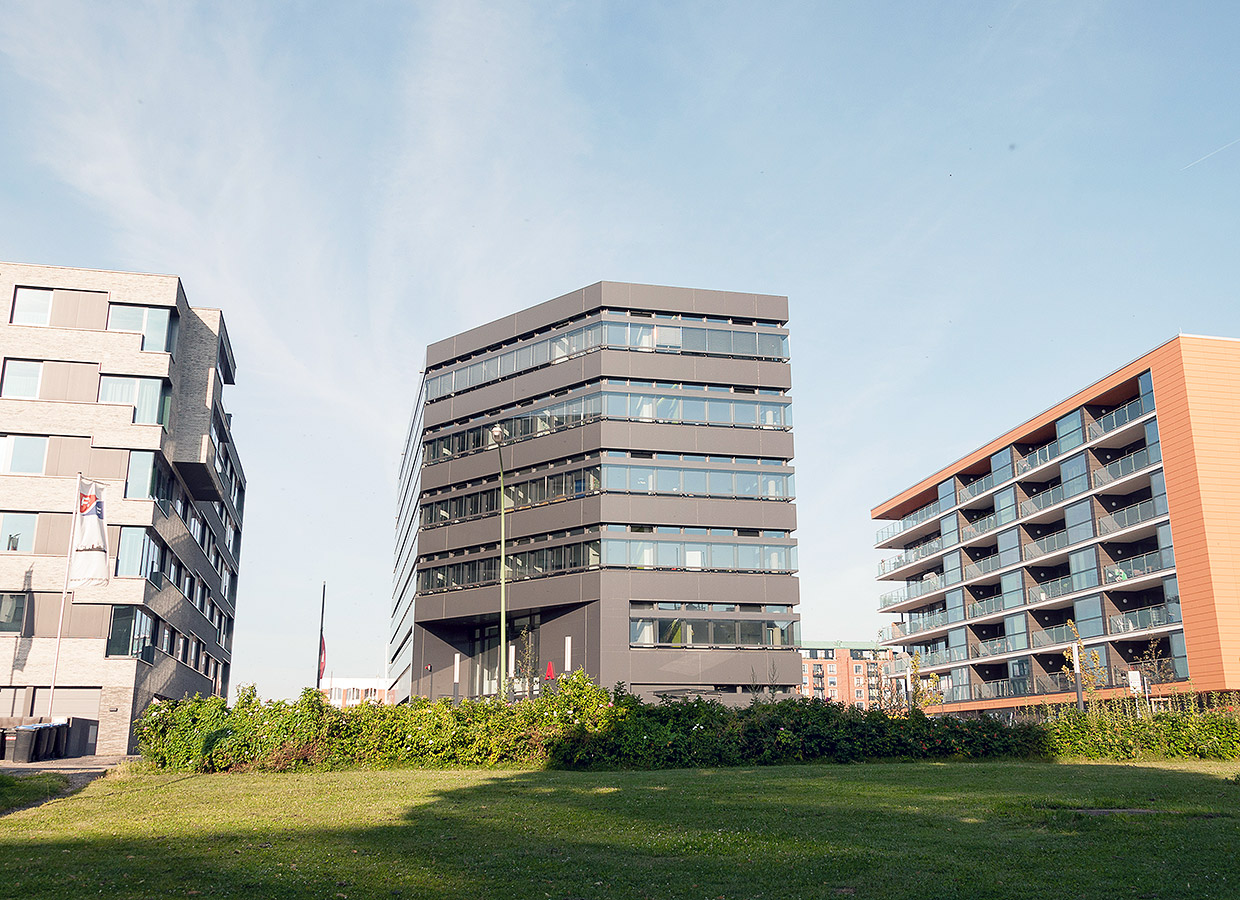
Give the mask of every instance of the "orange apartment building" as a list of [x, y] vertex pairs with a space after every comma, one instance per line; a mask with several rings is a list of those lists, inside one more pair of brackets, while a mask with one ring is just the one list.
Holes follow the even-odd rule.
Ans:
[[878, 548], [895, 552], [879, 564], [879, 579], [895, 588], [880, 596], [880, 611], [899, 616], [882, 643], [908, 654], [895, 662], [897, 673], [916, 654], [922, 679], [936, 674], [946, 711], [996, 709], [1074, 699], [1074, 682], [1063, 669], [1078, 636], [1084, 650], [1084, 670], [1102, 690], [1127, 690], [1138, 676], [1156, 692], [1187, 688], [1199, 692], [1240, 689], [1240, 340], [1180, 335], [874, 508], [871, 517], [887, 522], [877, 536]]
[[884, 668], [892, 663], [894, 651], [874, 643], [801, 643], [802, 680], [796, 691], [799, 695], [871, 709], [881, 705]]

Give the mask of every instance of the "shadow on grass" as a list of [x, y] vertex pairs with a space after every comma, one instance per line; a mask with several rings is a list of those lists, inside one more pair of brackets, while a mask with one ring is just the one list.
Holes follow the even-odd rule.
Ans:
[[[217, 777], [143, 787], [143, 779], [93, 792], [80, 815], [97, 825], [90, 833], [73, 832], [73, 815], [26, 819], [0, 833], [0, 895], [13, 897], [154, 896], [507, 898], [816, 898], [848, 895], [889, 898], [986, 897], [1207, 897], [1240, 895], [1233, 864], [1240, 786], [1203, 773], [1127, 766], [989, 762], [626, 772], [370, 772]], [[201, 799], [191, 793], [205, 780], [235, 799], [195, 830], [178, 810], [199, 812]], [[1154, 814], [1089, 815], [1075, 809], [1154, 808]], [[150, 802], [149, 816], [121, 816]]]

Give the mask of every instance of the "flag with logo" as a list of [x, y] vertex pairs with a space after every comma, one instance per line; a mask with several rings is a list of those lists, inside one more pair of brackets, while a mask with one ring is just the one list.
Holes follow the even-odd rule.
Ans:
[[79, 475], [78, 480], [77, 501], [73, 521], [68, 584], [71, 589], [88, 586], [108, 585], [110, 572], [108, 560], [107, 533], [104, 509], [104, 486], [98, 482], [86, 481]]

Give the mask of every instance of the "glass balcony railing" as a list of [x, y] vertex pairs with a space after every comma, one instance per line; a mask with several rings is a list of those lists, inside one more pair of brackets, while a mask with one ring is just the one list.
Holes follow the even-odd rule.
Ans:
[[1015, 520], [1015, 510], [1011, 508], [1004, 508], [973, 522], [963, 525], [960, 529], [960, 540], [965, 541], [983, 535]]
[[1001, 567], [1000, 553], [996, 553], [986, 557], [966, 564], [963, 568], [963, 579], [967, 581], [989, 573]]
[[1040, 675], [1035, 678], [1035, 691], [1039, 694], [1048, 694], [1070, 692], [1075, 691], [1075, 678], [1071, 675], [1067, 675], [1061, 672], [1044, 675]]
[[909, 583], [903, 588], [883, 594], [880, 598], [880, 608], [883, 609], [926, 594], [945, 586], [946, 582], [941, 576], [932, 575], [917, 582]]
[[976, 618], [1017, 606], [1022, 605], [1024, 601], [1023, 593], [1019, 590], [1015, 590], [968, 604], [966, 617], [970, 619]]
[[1027, 516], [1054, 505], [1076, 495], [1083, 493], [1089, 489], [1089, 479], [1087, 475], [1082, 475], [1033, 496], [1021, 503], [1020, 508], [1022, 516]]
[[956, 494], [956, 500], [958, 504], [963, 503], [972, 498], [994, 487], [996, 483], [996, 477], [993, 472], [959, 489]]
[[967, 650], [964, 646], [930, 651], [918, 652], [920, 670], [962, 661], [967, 659]]
[[1109, 620], [1109, 629], [1111, 634], [1119, 634], [1164, 626], [1181, 622], [1181, 614], [1179, 604], [1149, 607], [1111, 616]]
[[1142, 396], [1115, 410], [1101, 417], [1089, 425], [1089, 438], [1093, 440], [1130, 422], [1153, 410], [1152, 403], [1147, 407]]
[[1133, 578], [1139, 577], [1175, 566], [1174, 557], [1171, 547], [1147, 553], [1127, 560], [1103, 567], [1103, 576], [1105, 583], [1110, 584], [1120, 583]]
[[1104, 515], [1100, 516], [1098, 520], [1098, 536], [1104, 536], [1150, 520], [1166, 513], [1164, 504], [1157, 503], [1152, 498]]
[[1045, 536], [1041, 538], [1023, 545], [1023, 559], [1032, 560], [1056, 551], [1068, 545], [1068, 539], [1066, 529]]
[[1052, 626], [1040, 631], [1033, 631], [1030, 636], [1032, 645], [1035, 649], [1054, 645], [1074, 642], [1078, 638], [1070, 624]]
[[879, 573], [880, 577], [940, 551], [943, 547], [942, 539], [939, 537], [907, 549], [899, 555], [879, 562]]
[[1028, 603], [1035, 603], [1098, 586], [1098, 574], [1095, 568], [1046, 582], [1035, 583], [1026, 590]]
[[1099, 488], [1148, 467], [1161, 461], [1160, 445], [1156, 444], [1151, 447], [1138, 450], [1093, 471], [1092, 475], [1094, 485]]
[[973, 685], [973, 699], [980, 700], [1025, 696], [1031, 692], [1031, 680], [1028, 676], [985, 682]]
[[972, 647], [972, 658], [983, 658], [1028, 649], [1026, 635], [1019, 634], [1010, 636], [1002, 637], [980, 642]]
[[878, 531], [876, 535], [876, 543], [880, 544], [891, 538], [924, 522], [940, 512], [940, 503], [936, 500]]

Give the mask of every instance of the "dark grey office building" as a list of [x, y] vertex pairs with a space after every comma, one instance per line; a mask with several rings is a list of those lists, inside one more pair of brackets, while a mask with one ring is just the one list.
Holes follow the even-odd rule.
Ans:
[[753, 692], [785, 694], [800, 683], [799, 629], [786, 297], [601, 282], [431, 345], [402, 468], [389, 668], [397, 698], [494, 695], [499, 683], [500, 464], [505, 481], [508, 672], [517, 695], [538, 689], [536, 676], [582, 668], [607, 687], [622, 682], [641, 696], [700, 694], [746, 703]]

